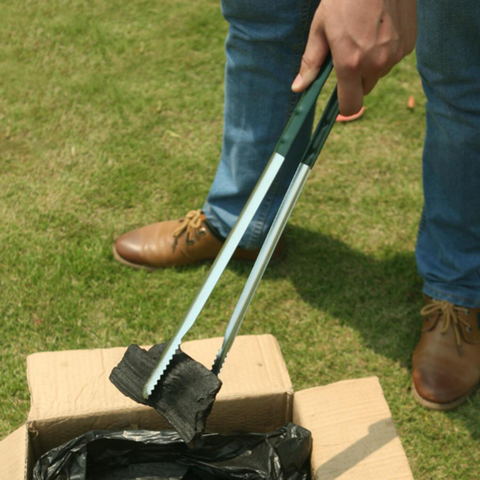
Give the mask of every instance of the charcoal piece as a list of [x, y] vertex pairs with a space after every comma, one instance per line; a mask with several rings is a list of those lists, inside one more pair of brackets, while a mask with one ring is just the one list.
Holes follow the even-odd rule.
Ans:
[[164, 417], [189, 446], [193, 446], [200, 436], [205, 432], [206, 420], [211, 411], [216, 396], [222, 385], [218, 377], [209, 370], [183, 352], [177, 352], [174, 356], [162, 378], [147, 401], [143, 397], [143, 389], [146, 382], [158, 362], [167, 343], [154, 345], [148, 352], [136, 345], [131, 345], [127, 350], [122, 360], [111, 372], [110, 380], [121, 392], [135, 401], [152, 407]]

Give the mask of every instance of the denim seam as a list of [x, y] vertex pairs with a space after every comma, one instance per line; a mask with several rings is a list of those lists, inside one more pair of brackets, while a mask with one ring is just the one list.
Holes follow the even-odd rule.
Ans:
[[[441, 297], [448, 298], [459, 300], [458, 304], [463, 307], [462, 303], [474, 304], [473, 306], [469, 304], [469, 308], [476, 308], [480, 307], [480, 299], [476, 300], [472, 298], [463, 297], [453, 294], [445, 292], [429, 286], [425, 284], [423, 288], [424, 293], [435, 298], [435, 293], [440, 295]], [[440, 298], [438, 299], [444, 299]]]
[[425, 206], [423, 206], [420, 218], [417, 236], [419, 238], [425, 230], [426, 225], [426, 221]]
[[[218, 232], [220, 232], [221, 228], [220, 223], [217, 218], [211, 210], [209, 205], [206, 201], [203, 206], [202, 210], [206, 217], [207, 222]], [[221, 235], [223, 239], [223, 235], [219, 234]]]
[[[255, 221], [252, 227], [246, 248], [257, 247], [257, 243], [260, 238], [267, 219], [273, 205], [278, 190], [285, 173], [280, 178], [280, 172], [274, 180], [262, 203], [261, 210], [259, 210], [258, 217]], [[291, 78], [293, 79], [296, 71], [298, 71], [301, 61], [299, 55], [303, 54], [303, 49], [306, 43], [306, 31], [310, 24], [311, 4], [312, 0], [303, 0], [300, 6], [299, 25], [297, 36], [297, 41], [293, 49], [293, 62]], [[286, 112], [286, 117], [284, 123], [286, 125], [298, 100], [298, 95], [291, 90], [288, 104], [288, 108]]]

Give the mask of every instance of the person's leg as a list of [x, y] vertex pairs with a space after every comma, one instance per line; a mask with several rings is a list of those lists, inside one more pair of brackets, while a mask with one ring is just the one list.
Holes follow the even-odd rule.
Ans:
[[[292, 93], [290, 87], [299, 68], [313, 14], [318, 4], [318, 0], [222, 0], [223, 13], [230, 26], [226, 44], [227, 57], [225, 83], [224, 133], [222, 155], [214, 181], [203, 208], [210, 224], [224, 237], [228, 235], [272, 153], [279, 138], [298, 99], [298, 95]], [[306, 147], [311, 131], [311, 121], [301, 135], [291, 154], [287, 157], [285, 166], [272, 186], [240, 245], [248, 249], [259, 248], [266, 234], [294, 173], [302, 150]]]
[[480, 307], [480, 3], [475, 0], [419, 0], [419, 36], [417, 45], [418, 65], [427, 98], [427, 129], [423, 159], [424, 194], [425, 204], [420, 226], [416, 253], [419, 271], [424, 281], [424, 294], [467, 307]]
[[[117, 239], [113, 248], [114, 258], [129, 267], [151, 269], [196, 263], [203, 260], [215, 258], [268, 161], [299, 97], [291, 92], [290, 86], [299, 68], [311, 21], [320, 0], [222, 0], [223, 14], [230, 24], [226, 47], [227, 54], [225, 100], [224, 137], [221, 160], [203, 211], [191, 211], [183, 219], [160, 222], [129, 232]], [[303, 130], [275, 181], [235, 253], [233, 258], [255, 259], [260, 245], [277, 211], [298, 163], [301, 150], [306, 147], [311, 131], [311, 120]], [[279, 256], [284, 248], [281, 240], [273, 257]]]
[[[424, 310], [425, 319], [422, 338], [413, 358], [414, 387], [420, 397], [437, 404], [452, 406], [480, 380], [480, 331], [476, 316], [480, 303], [480, 4], [475, 0], [419, 0], [418, 7], [419, 35], [417, 45], [418, 65], [427, 99], [426, 109], [427, 127], [423, 159], [424, 207], [420, 223], [416, 252], [418, 270], [424, 281], [423, 291], [427, 295], [430, 306]], [[469, 307], [469, 310], [460, 310], [456, 307]]]

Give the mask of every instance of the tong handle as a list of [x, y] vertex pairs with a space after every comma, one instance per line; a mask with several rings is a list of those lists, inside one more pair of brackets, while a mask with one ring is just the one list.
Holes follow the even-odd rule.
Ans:
[[286, 157], [298, 134], [304, 124], [310, 113], [315, 107], [316, 101], [329, 75], [333, 68], [333, 61], [330, 52], [322, 65], [317, 77], [307, 89], [301, 97], [292, 114], [289, 121], [276, 146], [275, 151], [284, 157]]
[[308, 165], [311, 169], [314, 165], [334, 124], [339, 112], [337, 89], [336, 85], [329, 99], [317, 126], [301, 161], [301, 163]]
[[282, 165], [299, 132], [305, 123], [310, 113], [315, 106], [315, 102], [333, 67], [332, 56], [328, 55], [321, 69], [317, 78], [308, 88], [302, 96], [281, 136], [273, 154], [233, 228], [213, 264], [205, 280], [173, 336], [167, 344], [155, 368], [144, 386], [143, 394], [144, 398], [148, 398], [163, 375], [174, 355], [180, 346], [182, 339], [195, 322], [239, 243]]
[[218, 352], [212, 367], [212, 372], [218, 376], [254, 296], [278, 242], [305, 184], [309, 174], [335, 122], [338, 112], [338, 105], [337, 86], [333, 91], [293, 178], [272, 224], [234, 310], [227, 326], [222, 346]]

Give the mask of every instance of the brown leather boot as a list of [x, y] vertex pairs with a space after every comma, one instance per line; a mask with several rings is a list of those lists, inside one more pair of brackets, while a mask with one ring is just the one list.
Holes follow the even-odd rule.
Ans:
[[[189, 212], [185, 217], [178, 220], [155, 223], [130, 232], [118, 238], [113, 247], [113, 253], [116, 260], [125, 265], [138, 269], [154, 270], [160, 268], [191, 264], [216, 258], [223, 244], [212, 232], [206, 221], [205, 214], [199, 210]], [[260, 250], [248, 250], [238, 247], [231, 258], [247, 260], [255, 260]], [[284, 242], [282, 236], [271, 259], [277, 258], [283, 254], [284, 248]]]
[[469, 394], [473, 391], [480, 381], [480, 308], [464, 308], [456, 306], [446, 301], [438, 301], [426, 296], [426, 305], [421, 309], [421, 314], [424, 318], [421, 338], [413, 354], [412, 363], [413, 394], [416, 400], [425, 407], [437, 410], [447, 410], [452, 409], [464, 402]]

